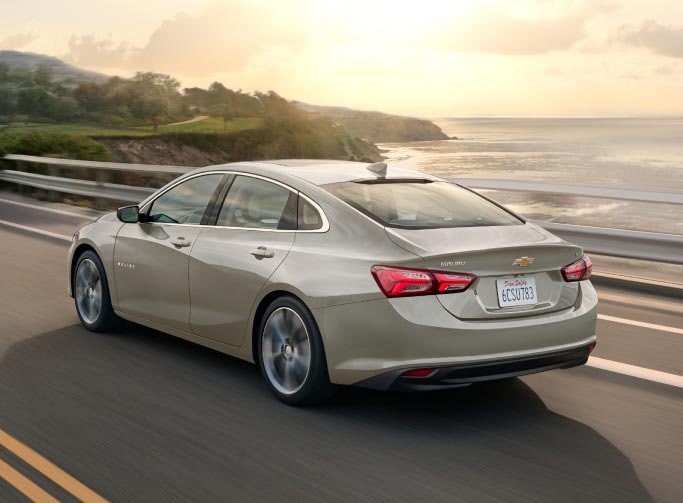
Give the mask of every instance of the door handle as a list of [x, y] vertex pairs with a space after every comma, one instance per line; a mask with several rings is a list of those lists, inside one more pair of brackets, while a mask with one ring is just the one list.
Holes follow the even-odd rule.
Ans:
[[274, 257], [275, 253], [274, 251], [270, 250], [269, 250], [264, 246], [259, 246], [259, 247], [255, 249], [250, 251], [251, 254], [258, 259], [269, 258], [270, 258]]
[[175, 240], [171, 241], [171, 244], [177, 248], [189, 247], [191, 243], [192, 242], [184, 239], [186, 238], [182, 237], [179, 237]]

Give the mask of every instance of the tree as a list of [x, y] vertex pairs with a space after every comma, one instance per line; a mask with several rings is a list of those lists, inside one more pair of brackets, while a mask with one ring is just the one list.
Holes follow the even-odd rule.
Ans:
[[274, 91], [271, 90], [266, 93], [256, 92], [255, 95], [261, 103], [263, 109], [263, 113], [266, 119], [274, 119], [291, 118], [299, 116], [300, 114], [298, 110], [294, 105], [284, 98], [280, 96]]
[[6, 87], [0, 87], [0, 116], [4, 116], [9, 117], [14, 113], [15, 109], [14, 94], [11, 90]]
[[234, 93], [233, 91], [225, 87], [222, 83], [218, 82], [213, 82], [209, 87], [207, 91], [207, 105], [218, 105], [224, 103], [228, 103], [232, 101], [232, 96]]
[[167, 117], [169, 112], [169, 107], [172, 101], [180, 103], [180, 95], [178, 91], [180, 84], [177, 80], [167, 75], [150, 72], [138, 72], [132, 82], [134, 97], [130, 109], [133, 115], [153, 124], [154, 131], [157, 131], [159, 123]]
[[29, 88], [24, 88], [19, 90], [17, 104], [17, 111], [31, 116], [55, 118], [58, 107], [58, 99], [39, 87], [33, 87]]
[[228, 129], [227, 128], [227, 122], [234, 119], [234, 113], [233, 109], [231, 105], [226, 103], [215, 105], [209, 108], [209, 114], [214, 117], [222, 117], [224, 125], [224, 130]]
[[191, 88], [185, 88], [184, 90], [183, 101], [187, 106], [201, 108], [205, 107], [209, 105], [208, 100], [208, 91], [204, 89], [196, 87]]
[[52, 70], [45, 65], [38, 65], [33, 73], [33, 79], [36, 85], [46, 88], [49, 87], [52, 81]]

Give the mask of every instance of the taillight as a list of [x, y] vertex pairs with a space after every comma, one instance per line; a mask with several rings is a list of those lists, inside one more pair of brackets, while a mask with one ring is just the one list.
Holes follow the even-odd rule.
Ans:
[[373, 266], [371, 270], [372, 274], [380, 288], [387, 297], [398, 297], [461, 292], [467, 289], [476, 279], [475, 275], [463, 273], [453, 273], [441, 271], [433, 271], [382, 266]]
[[468, 288], [476, 278], [474, 275], [461, 273], [450, 273], [433, 271], [432, 273], [437, 282], [437, 293], [462, 292]]
[[572, 282], [586, 280], [591, 277], [592, 267], [592, 262], [588, 256], [583, 256], [582, 258], [566, 266], [562, 267], [561, 272], [563, 277], [566, 282]]

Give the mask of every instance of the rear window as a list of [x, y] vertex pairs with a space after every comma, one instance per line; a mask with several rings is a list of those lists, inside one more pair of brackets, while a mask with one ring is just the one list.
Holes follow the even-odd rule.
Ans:
[[323, 187], [334, 195], [385, 226], [408, 229], [424, 229], [462, 227], [516, 225], [522, 223], [519, 218], [484, 198], [468, 190], [451, 183], [426, 180], [386, 180], [374, 181], [346, 182], [327, 185]]

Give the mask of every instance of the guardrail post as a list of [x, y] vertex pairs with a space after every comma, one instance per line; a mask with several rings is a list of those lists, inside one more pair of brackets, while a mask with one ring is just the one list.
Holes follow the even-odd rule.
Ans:
[[[47, 200], [51, 202], [55, 202], [58, 201], [58, 196], [56, 191], [52, 190], [48, 190], [47, 193]], [[58, 167], [53, 165], [49, 165], [47, 166], [48, 176], [58, 176]]]
[[[101, 169], [96, 169], [96, 185], [99, 191], [101, 191], [104, 189], [104, 185], [108, 180], [108, 174], [105, 170]], [[106, 209], [106, 199], [101, 197], [95, 197], [95, 208], [99, 210]]]
[[[25, 171], [24, 166], [24, 162], [22, 161], [16, 161], [16, 165], [17, 171], [23, 172]], [[25, 191], [24, 186], [23, 184], [18, 184], [17, 186], [17, 190], [18, 194], [23, 195]]]

